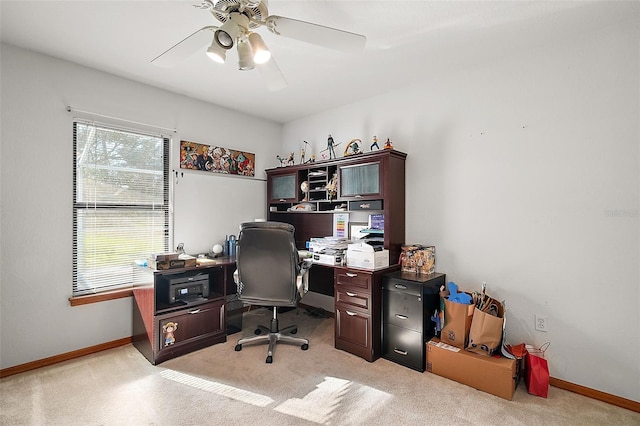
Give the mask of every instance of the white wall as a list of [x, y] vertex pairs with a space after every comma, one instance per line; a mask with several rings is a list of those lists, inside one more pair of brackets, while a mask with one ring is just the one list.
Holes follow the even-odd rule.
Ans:
[[[548, 354], [551, 376], [630, 399], [640, 401], [640, 322], [639, 103], [640, 47], [637, 15], [629, 21], [525, 51], [465, 69], [452, 70], [418, 85], [285, 124], [283, 150], [296, 149], [302, 139], [312, 143], [316, 152], [325, 148], [328, 133], [344, 145], [353, 138], [361, 138], [368, 152], [373, 134], [383, 143], [389, 136], [397, 149], [407, 153], [407, 243], [435, 244], [437, 269], [466, 290], [476, 290], [486, 280], [490, 295], [507, 301], [507, 336], [512, 343], [524, 342], [536, 345], [551, 342]], [[548, 315], [548, 333], [534, 331], [534, 314]]]
[[256, 154], [256, 178], [225, 177], [187, 170], [175, 186], [175, 242], [184, 242], [187, 252], [194, 253], [206, 251], [229, 234], [237, 234], [239, 222], [265, 217], [266, 190], [264, 169], [275, 165], [275, 155], [280, 152], [282, 125], [261, 119], [252, 119], [248, 126], [245, 115], [131, 81], [3, 44], [1, 52], [2, 103], [1, 108], [1, 258], [0, 367], [4, 368], [131, 336], [132, 300], [128, 298], [76, 307], [69, 306], [72, 282], [72, 114], [67, 113], [65, 106], [168, 128], [177, 128], [178, 132], [170, 135], [173, 139], [171, 169], [179, 169], [178, 152], [181, 139], [245, 150]]

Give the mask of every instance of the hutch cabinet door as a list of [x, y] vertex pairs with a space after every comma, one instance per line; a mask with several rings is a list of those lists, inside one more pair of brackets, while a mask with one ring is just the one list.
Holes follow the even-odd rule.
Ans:
[[339, 167], [339, 183], [340, 188], [339, 197], [344, 198], [378, 197], [382, 194], [381, 171], [381, 166], [380, 162], [364, 163], [351, 165], [347, 165]]
[[296, 202], [298, 197], [297, 196], [298, 192], [297, 173], [293, 172], [294, 173], [268, 175], [268, 195], [270, 202]]

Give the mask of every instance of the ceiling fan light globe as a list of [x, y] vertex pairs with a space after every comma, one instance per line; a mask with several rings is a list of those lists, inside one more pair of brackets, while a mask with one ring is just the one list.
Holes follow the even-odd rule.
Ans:
[[250, 70], [254, 68], [255, 64], [253, 58], [253, 52], [251, 47], [249, 43], [245, 40], [239, 40], [237, 50], [238, 50], [239, 64], [239, 70]]
[[256, 64], [263, 64], [269, 61], [271, 57], [271, 53], [267, 50], [268, 51], [260, 51], [255, 54], [253, 59]]
[[262, 64], [267, 62], [271, 58], [271, 54], [269, 50], [261, 36], [257, 33], [251, 33], [248, 38], [251, 47], [253, 52], [253, 59], [256, 64]]
[[215, 43], [213, 43], [207, 50], [207, 56], [212, 60], [217, 63], [224, 64], [226, 59], [226, 50], [222, 48]]

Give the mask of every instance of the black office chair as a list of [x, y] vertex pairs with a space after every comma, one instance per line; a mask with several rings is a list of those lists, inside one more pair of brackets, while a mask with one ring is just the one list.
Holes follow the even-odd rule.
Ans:
[[292, 325], [280, 330], [277, 315], [278, 307], [296, 307], [298, 302], [308, 287], [308, 270], [311, 266], [311, 262], [301, 262], [294, 240], [294, 227], [290, 224], [275, 222], [243, 222], [237, 242], [236, 257], [237, 270], [234, 275], [239, 300], [255, 305], [269, 306], [273, 308], [273, 314], [269, 328], [260, 325], [255, 331], [256, 336], [240, 338], [234, 350], [241, 351], [244, 344], [255, 343], [269, 343], [266, 363], [272, 363], [274, 346], [278, 342], [300, 344], [302, 350], [307, 350], [309, 345], [308, 339], [290, 336], [297, 333], [297, 325]]

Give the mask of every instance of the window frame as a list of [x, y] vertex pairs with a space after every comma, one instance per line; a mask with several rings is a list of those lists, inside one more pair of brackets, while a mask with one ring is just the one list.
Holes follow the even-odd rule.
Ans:
[[[129, 283], [99, 286], [89, 289], [78, 290], [79, 268], [81, 254], [78, 249], [79, 233], [80, 229], [79, 218], [83, 211], [99, 212], [107, 209], [112, 212], [121, 210], [125, 212], [136, 211], [140, 212], [161, 210], [164, 215], [163, 223], [161, 227], [163, 251], [167, 251], [171, 245], [172, 233], [172, 215], [170, 179], [169, 171], [171, 147], [171, 138], [165, 135], [136, 128], [129, 128], [113, 124], [73, 118], [73, 192], [72, 196], [73, 212], [73, 245], [72, 266], [73, 270], [72, 285], [72, 294], [69, 299], [71, 306], [81, 305], [131, 296], [134, 283], [132, 279]], [[131, 134], [147, 138], [151, 137], [160, 139], [162, 146], [162, 203], [141, 203], [119, 204], [115, 202], [94, 202], [90, 203], [85, 200], [79, 202], [80, 194], [78, 194], [78, 148], [79, 144], [78, 133], [78, 125], [91, 126], [109, 131]], [[135, 268], [134, 263], [136, 259], [132, 259], [130, 267]]]

